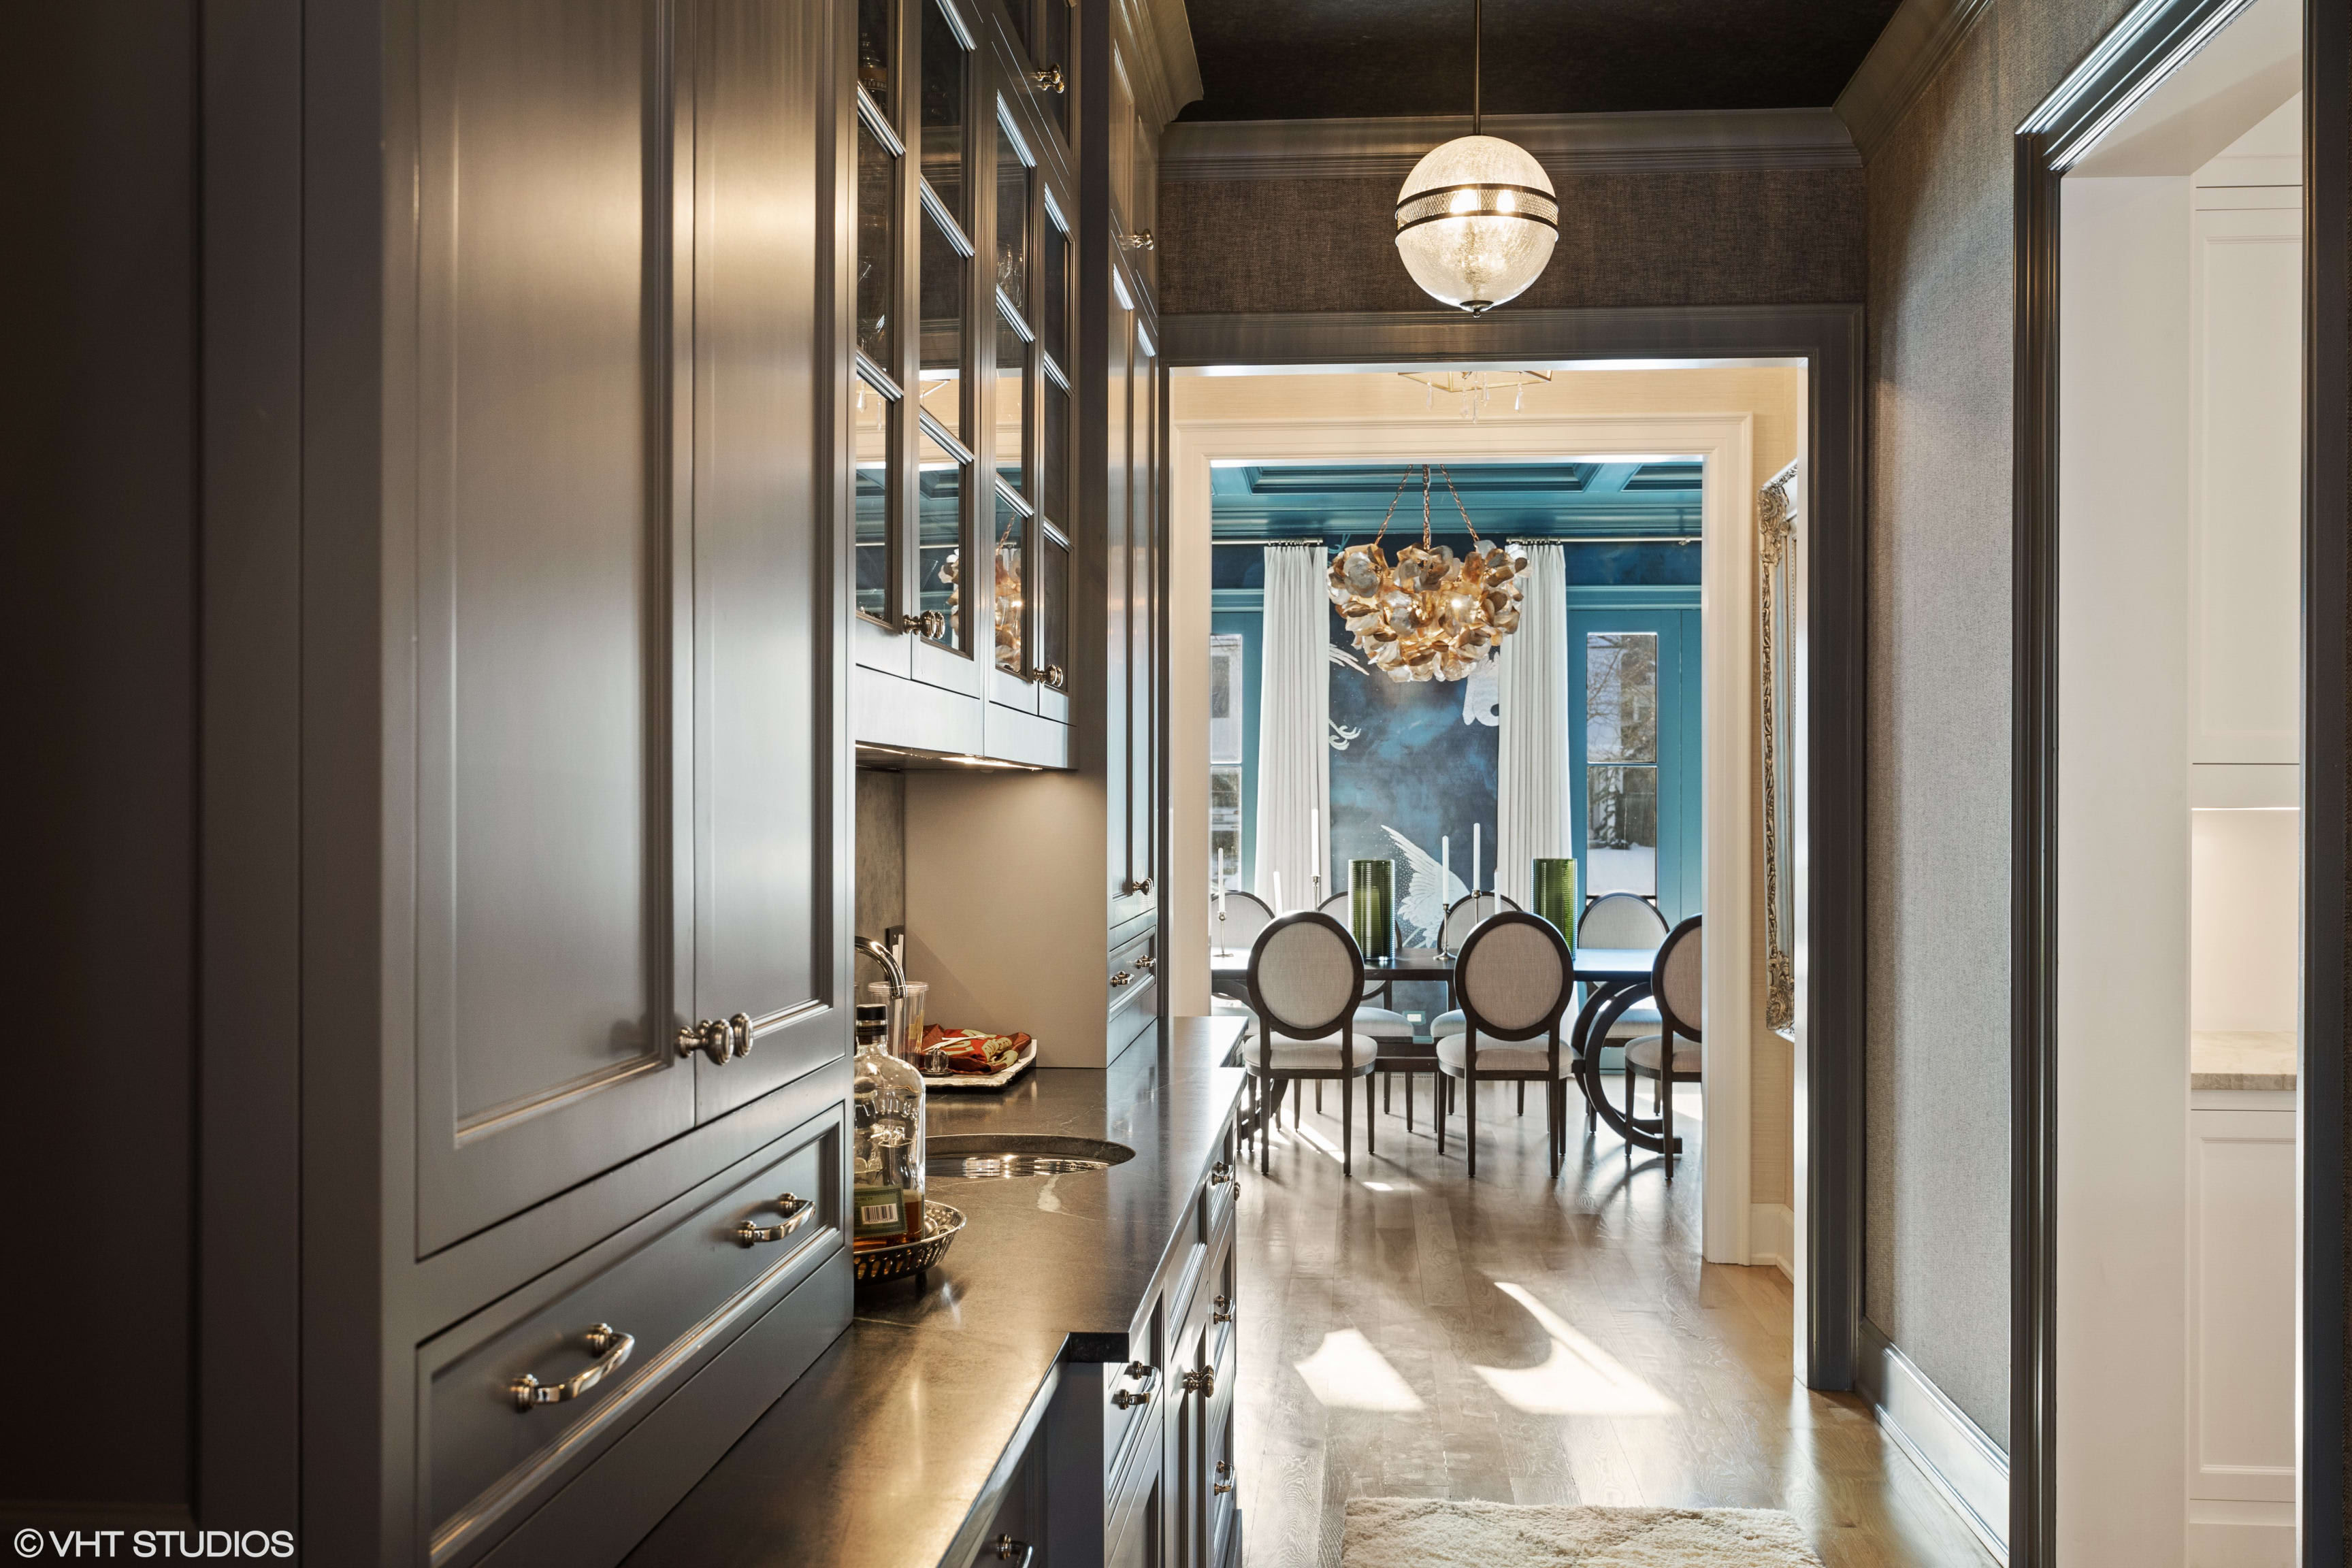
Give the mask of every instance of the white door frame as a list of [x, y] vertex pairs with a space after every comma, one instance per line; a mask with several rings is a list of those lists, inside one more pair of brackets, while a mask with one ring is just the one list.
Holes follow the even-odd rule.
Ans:
[[1704, 1068], [1703, 1256], [1711, 1263], [1750, 1264], [1750, 1069], [1757, 942], [1754, 700], [1756, 657], [1753, 423], [1750, 414], [1572, 416], [1489, 415], [1472, 424], [1456, 417], [1171, 420], [1171, 587], [1170, 866], [1195, 868], [1171, 876], [1169, 976], [1175, 1012], [1206, 1012], [1208, 990], [1207, 883], [1207, 641], [1210, 621], [1211, 466], [1223, 462], [1394, 462], [1402, 452], [1482, 461], [1545, 462], [1638, 455], [1696, 457], [1705, 462], [1702, 495], [1703, 883], [1710, 931], [1703, 994]]

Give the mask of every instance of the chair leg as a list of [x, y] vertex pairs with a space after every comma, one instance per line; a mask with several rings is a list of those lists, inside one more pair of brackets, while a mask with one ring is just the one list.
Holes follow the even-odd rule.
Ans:
[[1343, 1177], [1352, 1177], [1352, 1096], [1343, 1079], [1340, 1096], [1343, 1128]]
[[1661, 1072], [1655, 1083], [1664, 1142], [1664, 1173], [1666, 1182], [1670, 1184], [1674, 1178], [1675, 1161], [1674, 1147], [1672, 1075], [1670, 1071]]
[[1389, 1112], [1391, 1108], [1392, 1075], [1384, 1075], [1381, 1097], [1381, 1108], [1383, 1112]]
[[1523, 1118], [1525, 1112], [1526, 1098], [1526, 1080], [1520, 1080], [1517, 1086], [1517, 1104], [1516, 1114]]
[[1368, 1156], [1376, 1153], [1376, 1111], [1374, 1104], [1373, 1075], [1367, 1075], [1364, 1080], [1367, 1110], [1367, 1147]]
[[1447, 1085], [1449, 1081], [1442, 1071], [1435, 1073], [1433, 1089], [1433, 1112], [1438, 1152], [1442, 1157], [1445, 1150], [1445, 1121]]
[[1476, 1142], [1477, 1081], [1473, 1078], [1465, 1080], [1465, 1138], [1466, 1155], [1466, 1169], [1468, 1179], [1475, 1180]]
[[1318, 1115], [1323, 1112], [1322, 1095], [1322, 1080], [1317, 1079], [1314, 1089], [1314, 1108]]
[[1405, 1100], [1406, 1103], [1405, 1117], [1409, 1134], [1414, 1130], [1414, 1087], [1417, 1075], [1408, 1071], [1404, 1076], [1406, 1091]]

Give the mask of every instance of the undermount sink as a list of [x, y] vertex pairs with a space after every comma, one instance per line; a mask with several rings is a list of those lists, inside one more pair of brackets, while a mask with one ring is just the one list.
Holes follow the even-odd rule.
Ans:
[[1012, 1178], [1068, 1174], [1102, 1170], [1134, 1158], [1134, 1150], [1119, 1143], [1076, 1137], [971, 1134], [931, 1137], [928, 1143], [926, 1170], [932, 1178]]

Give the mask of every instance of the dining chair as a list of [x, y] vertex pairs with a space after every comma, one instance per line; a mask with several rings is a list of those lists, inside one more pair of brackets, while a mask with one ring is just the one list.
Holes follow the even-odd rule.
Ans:
[[[1381, 1005], [1360, 1005], [1355, 1016], [1359, 1033], [1370, 1037], [1378, 1047], [1412, 1045], [1416, 1038], [1416, 1026], [1391, 1006], [1394, 980], [1380, 975], [1368, 975], [1361, 994], [1366, 1004], [1378, 997]], [[1352, 894], [1344, 892], [1327, 897], [1317, 908], [1353, 932], [1349, 918]], [[1314, 1110], [1322, 1111], [1320, 1082], [1315, 1086]], [[1391, 952], [1402, 943], [1402, 930], [1394, 929], [1391, 937]], [[1375, 1072], [1384, 1070], [1381, 1058], [1382, 1051], [1375, 1049]], [[1396, 1070], [1394, 1051], [1390, 1050], [1386, 1070]], [[1422, 1058], [1423, 1070], [1426, 1070], [1426, 1058]]]
[[[1449, 907], [1441, 922], [1439, 946], [1444, 952], [1457, 953], [1472, 931], [1486, 920], [1497, 913], [1517, 911], [1520, 907], [1507, 896], [1492, 889], [1466, 894]], [[1462, 1033], [1465, 1026], [1454, 983], [1448, 982], [1448, 1009], [1432, 1021], [1431, 1030], [1433, 1039]], [[1439, 1079], [1437, 1092], [1442, 1099], [1451, 1092], [1444, 1078]], [[1518, 1111], [1524, 1112], [1524, 1088], [1520, 1089]]]
[[[1557, 1178], [1564, 1154], [1565, 1083], [1574, 1062], [1563, 1041], [1561, 1021], [1573, 990], [1570, 949], [1563, 936], [1548, 921], [1526, 912], [1506, 911], [1491, 916], [1469, 934], [1455, 963], [1454, 984], [1465, 1017], [1464, 1032], [1437, 1040], [1440, 1074], [1463, 1083], [1468, 1175], [1475, 1178], [1476, 1084], [1490, 1080], [1543, 1083], [1550, 1174]], [[1444, 1152], [1445, 1096], [1439, 1095], [1435, 1115], [1439, 1152]]]
[[1653, 1079], [1664, 1142], [1664, 1177], [1670, 1184], [1674, 1176], [1673, 1084], [1702, 1081], [1702, 1044], [1700, 1029], [1703, 970], [1701, 917], [1694, 915], [1675, 926], [1660, 947], [1652, 970], [1652, 994], [1659, 1022], [1659, 1032], [1632, 1041], [1625, 1047], [1623, 1066], [1626, 1115], [1633, 1117], [1635, 1077]]
[[[1668, 923], [1654, 903], [1637, 893], [1620, 891], [1602, 894], [1589, 902], [1577, 921], [1577, 947], [1651, 950], [1660, 948], [1668, 933]], [[1645, 997], [1632, 1004], [1612, 1024], [1602, 1040], [1590, 1047], [1597, 1053], [1596, 1076], [1622, 1068], [1623, 1049], [1633, 1039], [1658, 1032], [1661, 1021], [1654, 1000]], [[1585, 1114], [1586, 1132], [1592, 1132], [1596, 1119], [1595, 1109], [1588, 1102]]]
[[1364, 983], [1362, 956], [1345, 926], [1320, 911], [1302, 911], [1276, 919], [1256, 937], [1247, 970], [1249, 1002], [1256, 1016], [1256, 1046], [1242, 1054], [1251, 1089], [1252, 1121], [1263, 1173], [1271, 1169], [1266, 1131], [1284, 1091], [1297, 1082], [1338, 1079], [1342, 1083], [1343, 1175], [1352, 1174], [1352, 1081], [1361, 1078], [1366, 1087], [1369, 1153], [1373, 1151], [1371, 1071], [1374, 1053], [1369, 1037], [1360, 1040], [1356, 1025]]

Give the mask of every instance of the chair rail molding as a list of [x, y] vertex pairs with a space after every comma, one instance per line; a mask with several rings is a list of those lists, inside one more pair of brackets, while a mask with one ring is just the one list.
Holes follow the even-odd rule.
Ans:
[[[1486, 116], [1486, 132], [1519, 143], [1552, 175], [1696, 170], [1859, 168], [1863, 160], [1843, 122], [1829, 109], [1775, 109]], [[1430, 149], [1471, 131], [1468, 116], [1411, 116], [1285, 121], [1195, 121], [1171, 125], [1163, 141], [1161, 175], [1166, 181], [1354, 177], [1402, 179]]]
[[1849, 131], [1863, 160], [1871, 157], [1978, 20], [1990, 10], [1989, 0], [1903, 0], [1833, 105], [1833, 111]]

